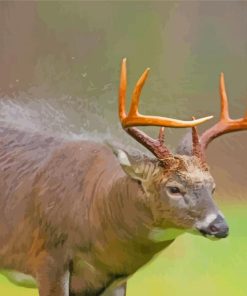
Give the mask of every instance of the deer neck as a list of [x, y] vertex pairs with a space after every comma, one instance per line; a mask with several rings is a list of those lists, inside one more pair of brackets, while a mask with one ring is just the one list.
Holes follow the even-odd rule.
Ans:
[[144, 197], [145, 199], [145, 194], [142, 189], [140, 185], [129, 177], [125, 175], [117, 179], [113, 182], [108, 195], [106, 198], [106, 203], [104, 206], [104, 212], [110, 225], [115, 232], [116, 236], [119, 236], [119, 239], [124, 240], [135, 240], [138, 238], [141, 240], [145, 238], [147, 231], [152, 227], [153, 221], [152, 213], [145, 204]]
[[[131, 274], [136, 271], [139, 267], [145, 264], [156, 254], [171, 244], [174, 238], [168, 237], [164, 240], [154, 240], [153, 233], [155, 226], [155, 221], [151, 209], [147, 206], [146, 195], [141, 186], [135, 181], [121, 172], [112, 179], [109, 187], [103, 194], [97, 196], [94, 202], [94, 217], [97, 217], [97, 226], [94, 218], [93, 242], [92, 244], [94, 252], [97, 256], [96, 260], [102, 264], [103, 268], [113, 268], [115, 273], [122, 273]], [[111, 258], [109, 260], [109, 254], [111, 254]]]
[[148, 204], [147, 199], [147, 194], [139, 183], [126, 175], [124, 175], [114, 181], [111, 188], [104, 207], [105, 222], [107, 221], [115, 236], [119, 238], [119, 240], [133, 242], [147, 245], [155, 243], [159, 244], [163, 242], [174, 240], [182, 231], [175, 229], [171, 226], [163, 224], [163, 226], [158, 226], [153, 213]]

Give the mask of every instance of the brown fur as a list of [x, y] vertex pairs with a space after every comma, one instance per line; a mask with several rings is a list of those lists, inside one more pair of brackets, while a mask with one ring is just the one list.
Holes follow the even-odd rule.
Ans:
[[[195, 211], [193, 219], [161, 200], [159, 194], [162, 187], [174, 174], [179, 176], [192, 187], [197, 181], [199, 185], [207, 179], [209, 183], [212, 177], [200, 168], [200, 162], [194, 157], [176, 156], [166, 168], [157, 160], [141, 160], [140, 173], [148, 178], [140, 182], [127, 175], [121, 167], [118, 160], [110, 148], [102, 144], [79, 140], [70, 141], [36, 133], [20, 131], [16, 129], [1, 127], [0, 132], [0, 165], [1, 169], [0, 182], [1, 193], [0, 198], [0, 267], [19, 271], [31, 275], [38, 281], [40, 296], [57, 295], [66, 295], [67, 275], [70, 271], [70, 295], [97, 295], [119, 278], [126, 278], [146, 263], [157, 253], [169, 245], [173, 241], [152, 242], [149, 237], [150, 230], [154, 227], [171, 227], [190, 228], [194, 219], [201, 218], [205, 213]], [[194, 179], [191, 178], [191, 171], [196, 171]]]

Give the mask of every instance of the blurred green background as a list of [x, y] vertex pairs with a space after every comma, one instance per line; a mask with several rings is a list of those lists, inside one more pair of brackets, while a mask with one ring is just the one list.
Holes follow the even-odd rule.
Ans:
[[[80, 137], [121, 139], [123, 143], [143, 149], [122, 132], [117, 115], [117, 96], [120, 62], [123, 57], [128, 57], [128, 92], [129, 96], [138, 77], [146, 67], [151, 67], [151, 73], [142, 94], [140, 109], [142, 113], [189, 119], [193, 114], [197, 117], [212, 114], [216, 118], [211, 122], [200, 127], [201, 131], [216, 121], [219, 111], [218, 81], [220, 72], [224, 71], [232, 117], [241, 117], [245, 112], [247, 104], [247, 2], [232, 1], [164, 2], [79, 1], [52, 1], [15, 2], [0, 2], [0, 120], [25, 127]], [[230, 238], [217, 242], [212, 242], [202, 238], [189, 235], [182, 236], [153, 262], [145, 267], [130, 280], [128, 288], [128, 295], [247, 295], [247, 289], [245, 281], [247, 266], [247, 198], [246, 194], [247, 164], [246, 150], [247, 136], [245, 132], [226, 135], [209, 146], [207, 157], [217, 184], [216, 200], [220, 203], [228, 219], [231, 229]], [[4, 277], [0, 277], [0, 295], [38, 295], [36, 290], [17, 287], [9, 283]], [[171, 148], [175, 148], [185, 130], [167, 129], [166, 141]], [[152, 136], [157, 132], [157, 128], [145, 128]]]

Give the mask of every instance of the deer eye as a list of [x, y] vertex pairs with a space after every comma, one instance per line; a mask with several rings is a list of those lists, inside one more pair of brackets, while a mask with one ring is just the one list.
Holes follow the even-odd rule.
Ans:
[[178, 187], [174, 186], [170, 187], [167, 188], [169, 193], [174, 195], [178, 195], [179, 194], [180, 196], [181, 192], [180, 189]]

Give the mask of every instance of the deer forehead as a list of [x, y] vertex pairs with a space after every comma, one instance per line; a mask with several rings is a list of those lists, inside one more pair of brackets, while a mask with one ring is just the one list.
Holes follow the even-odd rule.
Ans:
[[195, 156], [180, 155], [176, 155], [175, 157], [179, 163], [179, 167], [182, 168], [180, 169], [189, 172], [190, 172], [196, 169], [202, 170], [202, 168], [200, 160]]
[[191, 156], [183, 156], [181, 157], [180, 158], [180, 166], [182, 168], [178, 170], [177, 173], [182, 181], [186, 182], [187, 183], [198, 185], [208, 183], [212, 183], [213, 179], [209, 171], [205, 171], [202, 167], [200, 161], [197, 157]]
[[197, 186], [199, 187], [204, 184], [204, 185], [212, 183], [212, 177], [206, 172], [204, 172], [198, 169], [193, 170], [195, 171], [189, 172], [185, 172], [180, 174], [180, 179], [185, 183], [189, 185]]

